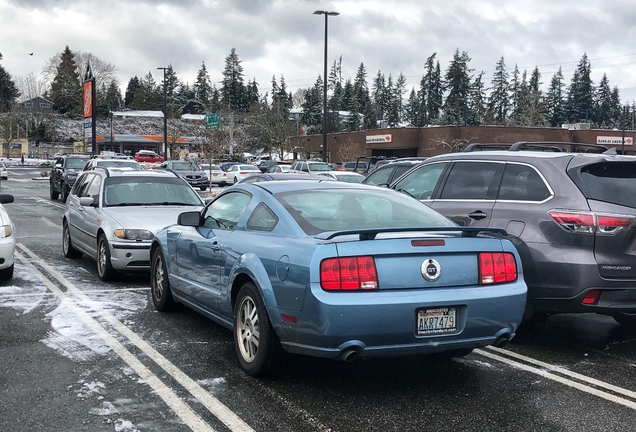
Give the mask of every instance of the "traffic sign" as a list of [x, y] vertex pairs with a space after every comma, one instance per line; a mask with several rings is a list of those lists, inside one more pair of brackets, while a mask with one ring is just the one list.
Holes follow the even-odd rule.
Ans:
[[220, 125], [220, 113], [209, 113], [207, 114], [206, 115], [206, 122], [205, 126], [206, 130], [209, 129], [219, 129]]

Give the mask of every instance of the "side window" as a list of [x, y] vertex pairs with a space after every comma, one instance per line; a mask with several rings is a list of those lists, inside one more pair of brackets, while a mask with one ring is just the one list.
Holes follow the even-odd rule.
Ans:
[[495, 199], [497, 194], [497, 186], [504, 164], [487, 162], [457, 162], [453, 166], [442, 191], [440, 199], [461, 199], [478, 200]]
[[392, 182], [396, 180], [413, 167], [413, 165], [401, 165], [396, 167], [393, 173], [393, 175], [390, 181]]
[[99, 199], [101, 188], [102, 179], [99, 175], [95, 175], [89, 185], [84, 196], [88, 196], [93, 198], [93, 204], [99, 204]]
[[506, 166], [500, 187], [498, 199], [503, 200], [528, 201], [542, 201], [550, 196], [550, 192], [542, 179], [538, 173], [533, 167], [525, 165], [508, 163]]
[[263, 203], [259, 204], [250, 217], [247, 222], [246, 227], [249, 230], [268, 231], [272, 231], [278, 223], [278, 218], [272, 211], [272, 210]]
[[251, 199], [250, 195], [240, 192], [229, 193], [218, 198], [207, 207], [204, 213], [204, 226], [208, 228], [218, 229], [233, 230]]
[[431, 198], [436, 185], [441, 175], [448, 164], [447, 162], [443, 162], [439, 163], [434, 163], [423, 166], [410, 173], [407, 177], [403, 178], [400, 182], [396, 184], [394, 189], [420, 200], [426, 200]]
[[71, 195], [74, 195], [79, 197], [83, 196], [82, 194], [87, 188], [89, 184], [92, 177], [91, 175], [87, 175], [83, 176], [80, 176], [80, 177], [74, 184], [70, 192]]
[[302, 163], [302, 168], [300, 169], [304, 172], [309, 172], [308, 164], [306, 163]]
[[380, 168], [375, 172], [370, 175], [365, 182], [366, 184], [375, 185], [388, 184], [388, 179], [394, 168], [388, 168], [384, 168], [384, 169]]
[[92, 175], [89, 174], [81, 177], [81, 181], [77, 181], [73, 186], [75, 192], [71, 191], [71, 194], [77, 195], [78, 199], [82, 197], [87, 196], [86, 191], [88, 191], [88, 187], [90, 186], [91, 182], [95, 176], [94, 174]]

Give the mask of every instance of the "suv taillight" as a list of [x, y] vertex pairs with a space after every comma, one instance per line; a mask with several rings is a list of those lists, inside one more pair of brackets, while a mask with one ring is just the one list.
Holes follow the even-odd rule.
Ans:
[[620, 215], [602, 214], [591, 212], [578, 212], [562, 210], [551, 210], [547, 212], [562, 228], [569, 232], [612, 235], [623, 229], [632, 225], [635, 216], [625, 215]]
[[516, 262], [513, 254], [508, 252], [498, 252], [496, 253], [479, 253], [478, 259], [479, 269], [479, 283], [483, 285], [510, 282], [517, 280], [517, 271]]
[[373, 257], [371, 256], [358, 256], [356, 257], [349, 257], [331, 258], [323, 260], [320, 265], [320, 280], [321, 286], [325, 291], [378, 290], [378, 285], [377, 274]]

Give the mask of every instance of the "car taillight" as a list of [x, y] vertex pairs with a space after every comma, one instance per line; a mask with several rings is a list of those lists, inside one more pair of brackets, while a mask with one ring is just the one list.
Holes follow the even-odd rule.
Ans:
[[246, 171], [240, 171], [239, 174], [244, 175], [249, 173]]
[[349, 257], [331, 258], [323, 260], [320, 266], [320, 280], [321, 286], [325, 291], [354, 290], [378, 290], [378, 284], [377, 274], [373, 257], [371, 256], [360, 256], [356, 257]]
[[601, 214], [590, 212], [577, 212], [557, 210], [551, 210], [547, 212], [562, 228], [569, 232], [594, 234], [593, 233], [612, 235], [625, 228], [631, 226], [634, 219], [634, 216], [624, 215]]
[[478, 259], [479, 263], [479, 283], [482, 285], [500, 283], [511, 282], [517, 280], [517, 271], [516, 262], [513, 254], [508, 252], [499, 253], [479, 253]]
[[588, 291], [582, 300], [582, 304], [587, 305], [596, 305], [598, 302], [600, 298], [601, 291], [599, 290], [590, 290], [592, 291]]

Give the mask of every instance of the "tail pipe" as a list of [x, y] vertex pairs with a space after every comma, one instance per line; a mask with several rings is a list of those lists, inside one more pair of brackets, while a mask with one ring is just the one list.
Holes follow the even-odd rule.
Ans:
[[511, 339], [511, 335], [509, 333], [505, 333], [496, 338], [492, 345], [498, 348], [502, 348], [506, 346], [510, 340]]

